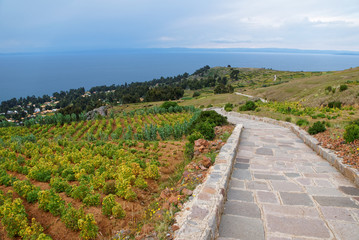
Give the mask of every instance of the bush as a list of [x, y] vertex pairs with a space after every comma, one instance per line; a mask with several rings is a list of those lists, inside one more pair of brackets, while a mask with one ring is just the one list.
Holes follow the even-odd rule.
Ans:
[[290, 117], [286, 117], [285, 120], [287, 122], [291, 122], [292, 120], [292, 118]]
[[257, 107], [255, 103], [256, 102], [251, 101], [247, 101], [245, 104], [239, 107], [239, 111], [252, 111], [256, 109]]
[[80, 219], [78, 222], [79, 227], [81, 231], [80, 233], [80, 237], [83, 239], [95, 239], [97, 236], [98, 231], [98, 227], [94, 218], [93, 214], [87, 214], [85, 217], [85, 219]]
[[324, 89], [329, 92], [330, 92], [334, 89], [330, 86], [329, 86]]
[[196, 92], [194, 92], [192, 97], [196, 97], [200, 96], [200, 92], [194, 91]]
[[348, 86], [345, 84], [341, 85], [340, 86], [339, 91], [342, 92], [348, 89]]
[[115, 182], [113, 181], [109, 181], [111, 182], [106, 182], [105, 186], [103, 188], [103, 193], [107, 195], [111, 194], [115, 194], [116, 193], [116, 189]]
[[329, 102], [328, 105], [329, 108], [336, 108], [340, 109], [342, 105], [343, 104], [339, 101], [331, 101], [333, 102]]
[[116, 203], [112, 208], [112, 215], [116, 218], [121, 219], [119, 218], [124, 218], [126, 214], [125, 213], [125, 212], [122, 207], [119, 203]]
[[309, 125], [309, 122], [305, 119], [299, 119], [296, 123], [296, 125], [301, 126], [305, 126]]
[[316, 133], [324, 132], [326, 130], [325, 126], [322, 122], [318, 121], [319, 122], [315, 122], [308, 130], [308, 133], [311, 135], [318, 134]]
[[215, 136], [214, 126], [213, 126], [208, 122], [203, 122], [201, 123], [196, 125], [195, 130], [201, 133], [206, 140], [212, 140]]
[[96, 206], [100, 205], [100, 194], [96, 193], [98, 194], [88, 194], [83, 200], [84, 205], [89, 206]]
[[115, 196], [112, 194], [110, 194], [103, 198], [102, 205], [102, 213], [106, 216], [110, 216], [112, 213], [112, 208], [116, 205]]
[[193, 144], [194, 142], [195, 141], [204, 137], [203, 136], [200, 132], [194, 132], [186, 139], [190, 140], [188, 141]]
[[359, 139], [359, 126], [356, 124], [349, 124], [345, 129], [344, 136], [343, 136], [346, 142], [348, 143], [352, 142], [357, 139]]
[[225, 103], [224, 109], [225, 111], [229, 112], [233, 110], [233, 104], [231, 103], [227, 103], [226, 105]]
[[198, 118], [193, 122], [192, 126], [194, 126], [199, 123], [208, 121], [213, 127], [216, 126], [221, 126], [227, 124], [228, 124], [227, 117], [225, 117], [212, 110], [210, 111], [205, 111], [201, 112]]
[[63, 213], [61, 220], [66, 226], [66, 227], [71, 229], [75, 231], [79, 230], [78, 222], [79, 220], [84, 218], [85, 216], [85, 214], [82, 208], [78, 209], [78, 210], [75, 208], [69, 203]]
[[56, 216], [60, 215], [64, 207], [64, 203], [65, 203], [57, 193], [55, 193], [52, 189], [50, 190], [39, 191], [38, 198], [39, 208], [45, 211], [48, 211], [55, 216]]
[[169, 109], [171, 107], [173, 108], [178, 106], [178, 103], [177, 102], [173, 102], [167, 101], [163, 103], [160, 107], [161, 108]]
[[194, 143], [189, 143], [191, 142], [187, 143], [186, 142], [184, 153], [185, 158], [188, 159], [192, 159], [194, 154]]

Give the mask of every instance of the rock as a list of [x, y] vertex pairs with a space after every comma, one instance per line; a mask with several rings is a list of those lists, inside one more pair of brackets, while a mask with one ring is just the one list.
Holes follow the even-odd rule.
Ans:
[[176, 230], [180, 229], [178, 225], [172, 225], [171, 229], [172, 227], [172, 231], [176, 231]]
[[179, 201], [177, 196], [172, 196], [168, 198], [168, 202], [170, 203], [177, 204], [178, 202]]
[[96, 118], [96, 115], [106, 116], [107, 114], [107, 106], [101, 106], [101, 107], [94, 109], [93, 110], [86, 113], [86, 116], [87, 120], [91, 120]]
[[169, 197], [169, 191], [167, 188], [161, 192], [160, 197], [161, 199], [165, 199]]
[[202, 161], [201, 162], [201, 163], [204, 167], [209, 168], [212, 164], [211, 159], [205, 156], [204, 156]]
[[187, 171], [184, 171], [183, 173], [183, 177], [186, 178], [191, 174]]
[[191, 196], [193, 193], [194, 192], [186, 188], [185, 188], [182, 190], [182, 194], [189, 196]]

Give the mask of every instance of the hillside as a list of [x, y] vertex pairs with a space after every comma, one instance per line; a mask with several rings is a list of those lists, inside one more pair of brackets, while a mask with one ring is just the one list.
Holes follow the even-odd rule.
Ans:
[[[334, 101], [340, 101], [346, 105], [351, 105], [359, 103], [358, 92], [359, 94], [359, 67], [337, 72], [327, 72], [320, 75], [294, 79], [282, 84], [273, 86], [256, 88], [247, 90], [247, 94], [265, 98], [274, 101], [301, 101], [304, 105], [311, 106], [316, 106], [325, 105], [329, 102]], [[347, 90], [340, 92], [340, 85], [345, 85], [349, 86]], [[328, 91], [328, 87], [336, 90]]]

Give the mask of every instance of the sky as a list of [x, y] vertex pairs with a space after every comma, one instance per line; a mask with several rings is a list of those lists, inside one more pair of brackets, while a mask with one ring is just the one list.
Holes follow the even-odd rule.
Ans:
[[324, 50], [340, 50], [359, 51], [359, 0], [353, 0], [202, 0], [60, 0], [0, 0], [0, 53], [34, 52], [88, 50], [138, 48], [286, 48]]

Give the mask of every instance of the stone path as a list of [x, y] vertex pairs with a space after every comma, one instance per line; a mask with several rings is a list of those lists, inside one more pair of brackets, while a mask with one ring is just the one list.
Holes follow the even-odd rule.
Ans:
[[226, 202], [219, 229], [219, 240], [241, 239], [246, 240], [268, 239], [272, 240], [307, 239], [328, 239], [359, 240], [359, 190], [326, 161], [316, 154], [288, 129], [278, 126], [242, 118], [230, 119], [244, 124], [240, 145], [230, 183]]

